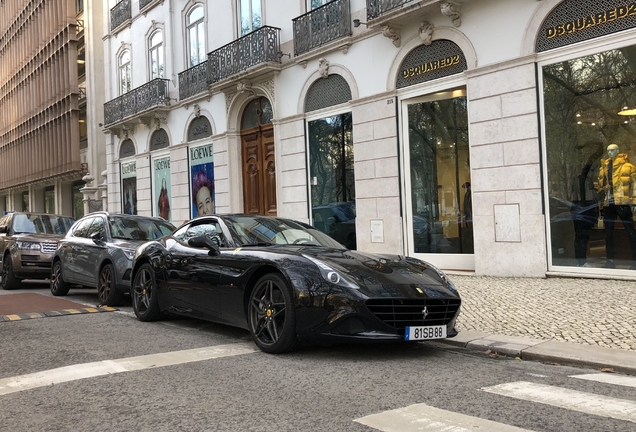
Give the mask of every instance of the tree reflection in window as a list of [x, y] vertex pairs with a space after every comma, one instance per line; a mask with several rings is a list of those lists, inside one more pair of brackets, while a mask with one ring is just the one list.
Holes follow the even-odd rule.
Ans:
[[355, 187], [352, 130], [352, 113], [345, 113], [309, 122], [308, 126], [310, 161], [312, 216], [314, 226], [332, 237], [350, 249], [356, 249], [355, 226]]

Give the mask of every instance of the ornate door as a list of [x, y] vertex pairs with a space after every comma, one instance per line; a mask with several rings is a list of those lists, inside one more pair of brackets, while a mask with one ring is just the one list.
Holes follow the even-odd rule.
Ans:
[[244, 212], [248, 214], [256, 214], [272, 216], [276, 216], [277, 212], [276, 199], [276, 181], [274, 137], [271, 106], [266, 98], [259, 98], [251, 102], [246, 108], [243, 115], [241, 136], [242, 148], [243, 175]]

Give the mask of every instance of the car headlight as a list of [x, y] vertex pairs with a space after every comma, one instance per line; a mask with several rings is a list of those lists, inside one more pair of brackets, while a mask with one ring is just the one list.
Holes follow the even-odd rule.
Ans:
[[346, 277], [343, 273], [338, 271], [332, 267], [317, 259], [307, 255], [302, 255], [315, 264], [319, 269], [322, 276], [326, 281], [339, 286], [348, 288], [357, 289], [361, 288], [357, 284]]
[[135, 255], [135, 250], [129, 249], [122, 249], [124, 254], [125, 254], [126, 258], [130, 260], [134, 260], [133, 259]]
[[34, 242], [21, 241], [17, 241], [16, 244], [17, 248], [21, 250], [39, 250], [42, 248], [41, 247], [40, 243]]

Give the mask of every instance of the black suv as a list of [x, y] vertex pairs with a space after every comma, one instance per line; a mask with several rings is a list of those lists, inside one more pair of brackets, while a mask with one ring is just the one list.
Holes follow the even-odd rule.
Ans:
[[62, 296], [67, 294], [72, 283], [97, 289], [100, 304], [115, 306], [121, 303], [124, 294], [129, 292], [131, 265], [137, 246], [149, 240], [154, 240], [172, 233], [176, 227], [161, 218], [96, 212], [79, 219], [71, 228], [65, 238], [61, 240], [53, 260], [50, 282], [50, 288], [53, 295]]

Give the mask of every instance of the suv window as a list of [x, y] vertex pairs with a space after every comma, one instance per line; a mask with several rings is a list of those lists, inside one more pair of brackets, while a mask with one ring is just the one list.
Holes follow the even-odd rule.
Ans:
[[15, 214], [13, 220], [13, 231], [17, 233], [59, 234], [64, 235], [73, 224], [73, 219], [68, 217], [43, 214]]
[[78, 237], [88, 237], [88, 230], [95, 218], [91, 217], [92, 218], [87, 218], [83, 220], [74, 228], [73, 232], [73, 236]]
[[97, 233], [101, 239], [106, 239], [105, 225], [102, 217], [96, 217], [88, 230], [87, 237], [92, 238]]

